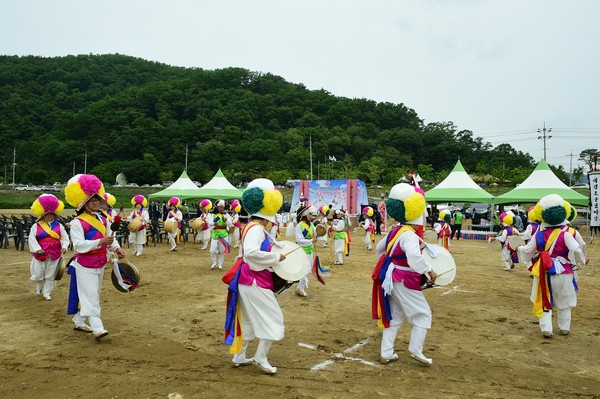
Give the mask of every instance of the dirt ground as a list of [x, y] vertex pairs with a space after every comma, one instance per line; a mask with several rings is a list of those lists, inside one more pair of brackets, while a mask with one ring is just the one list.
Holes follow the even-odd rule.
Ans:
[[[97, 343], [91, 335], [75, 331], [66, 310], [69, 276], [58, 282], [51, 302], [34, 295], [34, 284], [29, 279], [30, 254], [10, 248], [0, 250], [0, 307], [0, 398], [219, 398], [256, 397], [309, 398], [386, 397], [390, 395], [407, 398], [600, 398], [600, 264], [596, 241], [587, 246], [592, 262], [579, 272], [578, 306], [573, 310], [572, 335], [543, 339], [531, 310], [529, 299], [531, 281], [522, 264], [511, 272], [502, 271], [498, 253], [491, 250], [484, 241], [463, 240], [451, 242], [458, 273], [451, 285], [424, 291], [433, 311], [433, 327], [427, 338], [424, 353], [435, 361], [430, 368], [422, 367], [407, 356], [409, 328], [402, 326], [395, 346], [401, 360], [384, 366], [378, 364], [381, 333], [370, 314], [371, 274], [376, 261], [373, 252], [366, 252], [355, 235], [351, 253], [343, 266], [335, 266], [325, 287], [312, 278], [306, 298], [299, 298], [290, 290], [278, 298], [285, 317], [286, 337], [273, 345], [268, 358], [279, 370], [275, 376], [264, 375], [254, 366], [234, 368], [223, 340], [226, 288], [220, 279], [222, 272], [210, 270], [210, 254], [191, 241], [172, 254], [167, 243], [147, 247], [141, 257], [131, 257], [132, 248], [125, 249], [143, 276], [138, 290], [128, 294], [118, 292], [112, 285], [107, 271], [101, 297], [104, 323], [111, 335]], [[329, 250], [318, 249], [323, 264], [332, 264]], [[227, 268], [233, 263], [233, 255], [226, 259]], [[248, 353], [253, 354], [256, 343], [252, 343]]]

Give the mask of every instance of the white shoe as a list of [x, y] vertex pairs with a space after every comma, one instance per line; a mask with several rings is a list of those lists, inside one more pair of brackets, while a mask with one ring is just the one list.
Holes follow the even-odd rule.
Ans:
[[234, 357], [232, 360], [233, 364], [234, 362], [234, 367], [237, 367], [249, 365], [253, 363], [253, 358], [250, 358], [236, 359], [234, 355]]
[[215, 269], [217, 265], [213, 263], [211, 266], [211, 269]]
[[542, 334], [544, 338], [551, 338], [553, 337], [553, 333], [550, 331], [543, 331]]
[[411, 353], [410, 356], [412, 358], [416, 360], [420, 363], [425, 366], [431, 366], [432, 364], [432, 359], [430, 358], [425, 357], [422, 353], [418, 354]]
[[307, 297], [307, 293], [303, 290], [298, 288], [296, 288], [295, 293], [298, 296], [303, 297]]
[[380, 357], [380, 363], [385, 365], [386, 364], [397, 361], [399, 358], [398, 354], [396, 353], [395, 352], [391, 358], [388, 358]]
[[48, 301], [50, 301], [52, 299], [50, 295], [44, 295], [44, 299]]
[[222, 265], [219, 265], [218, 268], [220, 270], [222, 270]]
[[73, 329], [76, 331], [86, 332], [87, 333], [91, 333], [92, 331], [91, 327], [87, 326], [89, 325], [83, 324], [85, 325], [75, 325]]
[[264, 372], [268, 374], [274, 374], [277, 372], [277, 368], [273, 366], [270, 365], [268, 361], [259, 362], [255, 360], [253, 360], [253, 364], [256, 366]]

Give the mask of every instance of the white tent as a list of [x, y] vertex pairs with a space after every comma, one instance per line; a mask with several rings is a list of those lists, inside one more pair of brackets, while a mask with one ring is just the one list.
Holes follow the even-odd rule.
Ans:
[[222, 173], [220, 168], [213, 178], [201, 188], [199, 190], [200, 197], [204, 198], [217, 199], [240, 199], [242, 196], [242, 191], [233, 186]]
[[534, 171], [523, 182], [512, 190], [495, 198], [496, 204], [515, 203], [535, 203], [542, 197], [549, 194], [558, 194], [570, 203], [574, 205], [588, 206], [589, 202], [589, 198], [571, 189], [558, 178], [552, 171], [545, 160], [541, 159]]
[[181, 200], [195, 198], [200, 198], [203, 196], [199, 192], [201, 189], [190, 179], [185, 171], [183, 171], [180, 177], [175, 182], [165, 189], [155, 193], [149, 195], [149, 199], [158, 198], [162, 198], [179, 197]]
[[493, 203], [493, 196], [476, 184], [466, 172], [459, 159], [455, 166], [448, 176], [444, 180], [431, 190], [427, 191], [425, 197], [427, 202], [433, 203], [448, 202]]

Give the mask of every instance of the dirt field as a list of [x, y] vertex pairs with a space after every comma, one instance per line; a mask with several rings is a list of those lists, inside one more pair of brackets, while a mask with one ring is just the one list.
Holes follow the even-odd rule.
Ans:
[[[433, 325], [423, 351], [435, 361], [431, 368], [423, 368], [407, 356], [409, 330], [405, 324], [399, 332], [396, 348], [401, 360], [385, 366], [378, 365], [381, 332], [370, 317], [371, 273], [376, 262], [373, 253], [364, 250], [355, 236], [351, 254], [343, 266], [333, 266], [333, 274], [322, 287], [312, 278], [307, 298], [299, 298], [289, 291], [279, 297], [286, 324], [286, 338], [272, 346], [269, 359], [280, 370], [272, 377], [251, 366], [234, 369], [223, 339], [226, 287], [220, 280], [221, 272], [210, 270], [210, 256], [198, 244], [188, 243], [172, 254], [167, 243], [147, 247], [142, 256], [130, 258], [142, 273], [142, 283], [134, 293], [124, 294], [114, 289], [106, 272], [102, 294], [103, 322], [111, 335], [97, 343], [90, 334], [75, 332], [66, 310], [69, 276], [58, 282], [51, 302], [34, 295], [34, 285], [29, 279], [29, 253], [10, 248], [0, 250], [0, 307], [0, 398], [196, 398], [308, 398], [385, 397], [422, 398], [600, 398], [600, 280], [597, 241], [587, 247], [592, 260], [579, 274], [578, 306], [573, 312], [572, 335], [543, 339], [528, 301], [531, 281], [522, 265], [511, 272], [502, 271], [499, 256], [482, 241], [452, 241], [452, 251], [459, 269], [452, 285], [424, 291], [433, 310]], [[328, 250], [318, 250], [323, 264], [332, 264]], [[226, 262], [227, 267], [233, 263], [231, 255]], [[248, 353], [254, 353], [255, 342]]]

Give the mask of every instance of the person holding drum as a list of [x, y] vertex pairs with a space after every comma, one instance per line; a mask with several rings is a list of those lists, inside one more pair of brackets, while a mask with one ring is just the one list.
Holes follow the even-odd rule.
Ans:
[[363, 227], [365, 231], [365, 235], [363, 239], [367, 251], [372, 251], [372, 246], [375, 241], [375, 223], [372, 218], [374, 214], [373, 208], [369, 206], [363, 207], [363, 216], [364, 218], [362, 227]]
[[539, 324], [543, 337], [550, 339], [553, 335], [552, 312], [555, 307], [558, 312], [558, 325], [561, 335], [569, 335], [571, 327], [571, 309], [575, 307], [577, 303], [576, 292], [578, 288], [574, 275], [574, 267], [578, 264], [585, 265], [590, 261], [584, 254], [576, 240], [573, 236], [563, 229], [562, 225], [567, 217], [567, 212], [563, 198], [556, 194], [551, 194], [541, 198], [536, 207], [542, 219], [541, 227], [526, 245], [519, 247], [519, 251], [525, 261], [534, 261], [531, 271], [533, 281], [531, 299], [533, 303], [533, 312], [539, 319]]
[[[282, 340], [284, 336], [284, 317], [274, 292], [273, 267], [285, 259], [285, 255], [271, 252], [273, 245], [273, 237], [267, 232], [276, 220], [275, 214], [283, 204], [283, 197], [269, 179], [257, 179], [249, 183], [242, 196], [242, 204], [251, 217], [242, 234], [241, 253], [242, 264], [229, 285], [230, 296], [228, 302], [226, 326], [226, 343], [231, 345], [230, 352], [234, 355], [232, 360], [236, 367], [252, 363], [266, 374], [275, 374], [278, 370], [268, 362], [267, 354], [273, 342]], [[260, 339], [253, 358], [248, 358], [246, 354], [249, 343], [255, 338]], [[230, 294], [235, 294], [236, 298], [232, 298]]]
[[306, 287], [308, 289], [308, 282], [314, 261], [314, 245], [317, 241], [316, 228], [312, 222], [313, 215], [316, 211], [315, 207], [307, 204], [306, 204], [297, 210], [297, 222], [295, 230], [296, 243], [300, 246], [308, 256], [307, 273], [299, 282], [295, 292], [296, 295], [302, 297], [307, 297]]
[[334, 264], [343, 265], [343, 255], [349, 255], [349, 239], [347, 219], [346, 219], [341, 210], [336, 210], [336, 217], [333, 221], [332, 231], [334, 231], [333, 242], [333, 248], [335, 256]]
[[499, 236], [490, 238], [490, 240], [496, 240], [502, 243], [501, 260], [504, 266], [504, 271], [509, 271], [514, 268], [515, 264], [519, 262], [518, 257], [517, 248], [512, 246], [510, 243], [512, 235], [519, 236], [519, 231], [514, 227], [512, 225], [514, 218], [514, 214], [510, 211], [501, 213], [499, 216], [503, 229], [501, 231]]
[[[422, 276], [428, 274], [430, 283], [435, 282], [437, 275], [421, 252], [421, 240], [417, 235], [413, 226], [422, 224], [426, 205], [424, 195], [421, 189], [405, 183], [396, 184], [390, 191], [386, 202], [387, 214], [398, 222], [378, 244], [376, 250], [379, 262], [373, 274], [374, 288], [372, 309], [374, 318], [379, 320], [378, 324], [383, 330], [380, 354], [380, 363], [385, 364], [399, 360], [394, 350], [395, 339], [405, 316], [412, 327], [408, 350], [411, 358], [426, 366], [432, 365], [432, 360], [423, 354], [424, 341], [432, 323], [432, 314], [421, 287]], [[389, 308], [389, 313], [384, 312]]]
[[449, 250], [450, 244], [450, 238], [452, 233], [450, 224], [451, 218], [451, 214], [449, 210], [443, 210], [439, 212], [438, 218], [438, 222], [434, 224], [434, 230], [437, 235], [438, 239], [438, 244]]
[[213, 206], [212, 202], [208, 199], [203, 199], [200, 203], [200, 213], [199, 218], [203, 219], [205, 223], [202, 228], [198, 235], [202, 251], [207, 249], [211, 239], [211, 231], [209, 227], [208, 220], [212, 216], [210, 212]]
[[74, 314], [73, 321], [75, 325], [74, 329], [78, 331], [92, 332], [97, 341], [109, 334], [101, 320], [100, 294], [108, 250], [116, 253], [120, 259], [126, 255], [112, 235], [111, 227], [107, 219], [99, 214], [100, 206], [103, 200], [104, 188], [101, 182], [96, 176], [88, 174], [78, 174], [70, 179], [65, 189], [65, 196], [68, 203], [76, 209], [77, 217], [71, 221], [70, 234], [75, 254], [71, 262], [68, 272], [71, 276], [71, 282], [69, 296], [68, 314]]
[[183, 218], [182, 212], [178, 209], [181, 204], [181, 200], [177, 197], [171, 197], [168, 202], [170, 209], [168, 213], [165, 221], [165, 225], [169, 224], [169, 225], [173, 227], [165, 227], [167, 234], [169, 242], [171, 245], [171, 253], [177, 250], [178, 237], [180, 230], [181, 222]]
[[34, 202], [31, 207], [32, 211], [38, 218], [36, 223], [32, 225], [28, 237], [28, 243], [30, 251], [33, 255], [32, 261], [30, 266], [31, 278], [36, 284], [36, 295], [42, 294], [45, 300], [51, 300], [51, 294], [55, 284], [55, 277], [61, 258], [66, 252], [70, 244], [69, 237], [64, 227], [55, 217], [61, 214], [64, 208], [64, 203], [51, 194], [41, 194]]
[[216, 266], [221, 271], [224, 262], [225, 254], [230, 252], [230, 244], [228, 240], [228, 229], [233, 226], [230, 216], [224, 212], [225, 206], [225, 200], [219, 200], [215, 205], [215, 211], [210, 219], [208, 219], [208, 223], [211, 230], [211, 242], [210, 253], [212, 261], [211, 269], [215, 269]]
[[317, 234], [317, 240], [321, 243], [320, 247], [326, 248], [328, 243], [328, 228], [329, 224], [327, 215], [329, 210], [328, 205], [322, 205], [319, 209], [319, 217], [317, 221], [318, 225], [322, 225], [321, 229], [323, 230], [321, 234]]
[[146, 198], [142, 195], [136, 195], [131, 200], [134, 209], [126, 219], [129, 223], [130, 237], [129, 241], [134, 245], [134, 256], [141, 256], [143, 249], [145, 243], [146, 245], [146, 227], [150, 220], [149, 215], [146, 209], [148, 203]]

